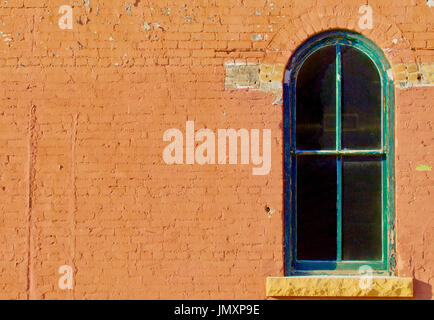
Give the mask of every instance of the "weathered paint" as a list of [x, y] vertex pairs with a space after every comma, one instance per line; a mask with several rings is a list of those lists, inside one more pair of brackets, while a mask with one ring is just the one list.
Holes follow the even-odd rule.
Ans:
[[394, 64], [392, 67], [397, 88], [404, 89], [415, 87], [427, 87], [434, 86], [434, 63], [430, 62], [412, 62], [410, 63], [402, 63]]
[[418, 165], [415, 169], [417, 171], [430, 171], [432, 170], [432, 166], [427, 165], [423, 164]]
[[274, 96], [273, 104], [282, 104], [282, 85], [283, 73], [286, 67], [282, 64], [265, 64], [255, 63], [233, 62], [227, 62], [225, 65], [225, 90], [238, 89], [248, 89], [259, 90], [259, 91], [272, 93]]

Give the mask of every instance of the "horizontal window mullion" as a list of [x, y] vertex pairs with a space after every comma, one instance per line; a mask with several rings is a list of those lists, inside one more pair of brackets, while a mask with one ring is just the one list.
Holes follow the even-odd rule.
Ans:
[[386, 152], [382, 150], [337, 150], [339, 151], [333, 150], [294, 150], [290, 153], [297, 155], [386, 155]]

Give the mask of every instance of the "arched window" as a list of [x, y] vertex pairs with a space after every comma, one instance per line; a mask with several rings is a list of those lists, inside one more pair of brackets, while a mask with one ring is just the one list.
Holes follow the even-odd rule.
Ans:
[[390, 67], [382, 52], [369, 40], [359, 34], [343, 31], [334, 31], [321, 34], [307, 41], [294, 53], [287, 68], [284, 87], [285, 105], [285, 256], [286, 275], [335, 271], [343, 273], [357, 273], [359, 267], [367, 265], [379, 273], [392, 272], [394, 257], [393, 214], [394, 210], [393, 147], [393, 86], [388, 71]]

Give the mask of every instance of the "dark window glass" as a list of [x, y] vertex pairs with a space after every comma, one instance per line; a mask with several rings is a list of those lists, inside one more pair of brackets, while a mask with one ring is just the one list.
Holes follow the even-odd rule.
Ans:
[[328, 46], [318, 50], [308, 57], [301, 68], [297, 77], [296, 92], [296, 147], [300, 150], [306, 150], [335, 149], [336, 96], [336, 46]]
[[381, 193], [381, 157], [343, 157], [342, 172], [342, 247], [344, 260], [381, 260], [381, 214], [382, 210]]
[[343, 46], [342, 49], [342, 145], [343, 149], [381, 149], [381, 85], [378, 71], [374, 64], [368, 56], [356, 49]]
[[297, 260], [336, 260], [337, 237], [336, 202], [337, 194], [336, 171], [336, 157], [314, 156], [300, 156], [297, 160]]

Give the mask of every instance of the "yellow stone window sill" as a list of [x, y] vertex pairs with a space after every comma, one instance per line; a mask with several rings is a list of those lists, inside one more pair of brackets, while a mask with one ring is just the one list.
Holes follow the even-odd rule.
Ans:
[[293, 276], [291, 277], [268, 277], [266, 280], [266, 295], [269, 297], [382, 297], [409, 298], [413, 297], [413, 279], [409, 278], [378, 276], [374, 276], [370, 285], [365, 277], [355, 276]]

